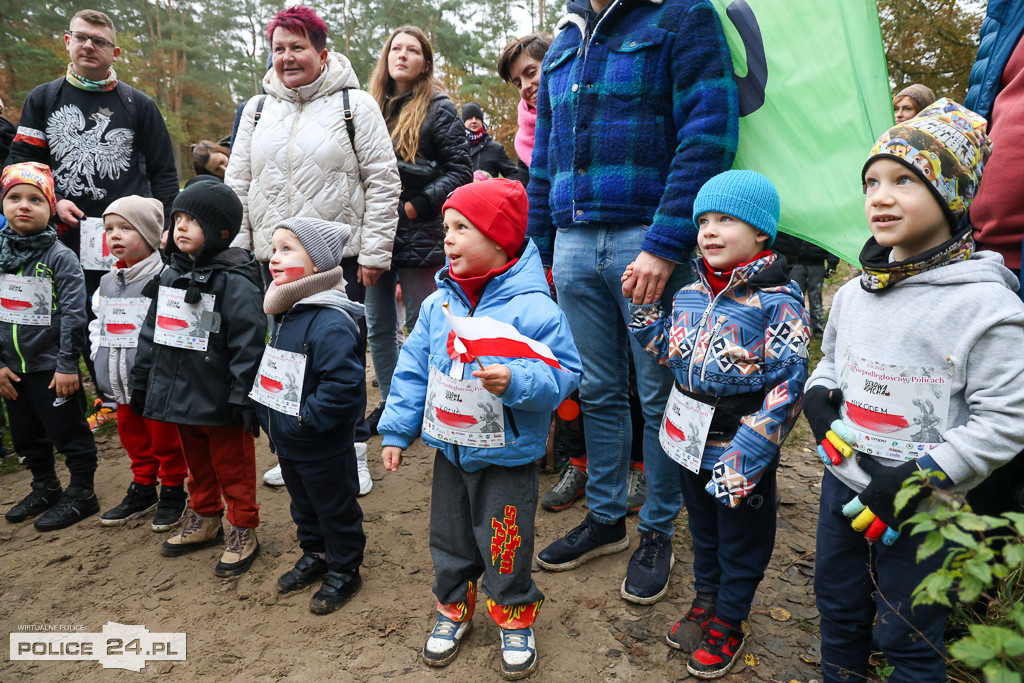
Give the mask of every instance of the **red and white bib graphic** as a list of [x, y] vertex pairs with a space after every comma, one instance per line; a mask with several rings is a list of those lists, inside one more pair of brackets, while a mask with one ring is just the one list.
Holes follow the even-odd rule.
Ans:
[[261, 404], [286, 415], [299, 416], [301, 409], [301, 397], [307, 356], [303, 354], [286, 351], [267, 346], [264, 352], [260, 367], [249, 397]]
[[149, 308], [149, 300], [143, 297], [133, 298], [120, 298], [108, 297], [103, 300], [101, 311], [99, 345], [104, 347], [115, 348], [133, 348], [138, 346], [139, 335]]
[[[447, 443], [480, 448], [499, 448], [505, 446], [504, 425], [504, 409], [500, 398], [485, 390], [479, 379], [459, 379], [446, 375], [435, 368], [431, 368], [429, 378], [422, 427], [424, 434]], [[462, 364], [455, 364], [461, 373]]]
[[659, 435], [659, 441], [668, 456], [687, 469], [695, 473], [699, 472], [704, 449], [714, 413], [714, 406], [702, 403], [683, 394], [677, 386], [673, 385], [666, 408]]
[[90, 270], [109, 271], [111, 267], [118, 259], [110, 252], [102, 219], [89, 217], [80, 220], [81, 237], [80, 248], [80, 259], [83, 270]]
[[10, 274], [0, 274], [0, 321], [13, 324], [39, 326], [50, 326], [53, 296], [52, 283], [49, 278], [21, 276]]
[[216, 297], [212, 294], [201, 294], [201, 301], [195, 304], [189, 304], [184, 301], [185, 290], [160, 286], [158, 296], [156, 322], [154, 330], [154, 343], [191, 350], [204, 351], [208, 349], [211, 326], [209, 322], [213, 315]]

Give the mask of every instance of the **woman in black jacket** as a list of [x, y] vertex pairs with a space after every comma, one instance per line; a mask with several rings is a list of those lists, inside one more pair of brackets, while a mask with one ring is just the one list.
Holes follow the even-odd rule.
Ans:
[[367, 290], [365, 302], [369, 344], [382, 399], [368, 420], [374, 431], [387, 397], [399, 350], [396, 284], [400, 282], [405, 310], [405, 327], [411, 332], [417, 319], [421, 302], [435, 290], [434, 274], [444, 264], [442, 206], [449, 193], [472, 180], [472, 170], [464, 128], [456, 109], [433, 76], [434, 62], [432, 46], [423, 31], [413, 26], [402, 26], [389, 36], [370, 80], [369, 92], [377, 101], [385, 117], [397, 157], [402, 186], [399, 202], [399, 219], [390, 268]]

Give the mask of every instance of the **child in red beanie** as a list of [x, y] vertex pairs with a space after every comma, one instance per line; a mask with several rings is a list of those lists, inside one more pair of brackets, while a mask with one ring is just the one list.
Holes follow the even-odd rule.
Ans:
[[501, 629], [502, 673], [508, 679], [524, 678], [536, 668], [537, 656], [532, 627], [543, 598], [531, 576], [538, 483], [534, 462], [544, 454], [551, 411], [578, 386], [582, 366], [565, 317], [552, 300], [536, 246], [524, 238], [528, 204], [523, 185], [511, 180], [497, 179], [461, 186], [444, 204], [446, 266], [435, 276], [439, 289], [424, 301], [416, 327], [401, 351], [388, 400], [379, 425], [385, 468], [395, 472], [402, 461], [402, 453], [422, 430], [423, 442], [437, 448], [433, 469], [430, 547], [435, 573], [433, 591], [438, 601], [438, 619], [421, 653], [428, 666], [445, 666], [453, 660], [471, 624], [479, 578], [488, 597], [487, 611]]

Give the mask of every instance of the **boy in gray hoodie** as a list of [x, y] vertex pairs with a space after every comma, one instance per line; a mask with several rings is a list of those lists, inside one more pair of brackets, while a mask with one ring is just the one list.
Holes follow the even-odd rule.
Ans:
[[803, 405], [827, 470], [823, 478], [817, 534], [815, 592], [821, 619], [821, 665], [826, 682], [867, 677], [873, 622], [877, 614], [877, 639], [892, 670], [889, 681], [944, 681], [943, 632], [949, 608], [939, 605], [911, 606], [913, 589], [946, 559], [943, 549], [918, 562], [917, 555], [923, 536], [898, 533], [900, 525], [916, 513], [927, 494], [923, 492], [897, 513], [893, 502], [904, 481], [918, 470], [932, 471], [934, 484], [960, 494], [971, 489], [1024, 448], [1024, 383], [1024, 358], [1010, 351], [1024, 347], [1024, 307], [1015, 295], [1019, 283], [995, 252], [976, 252], [967, 213], [991, 147], [983, 118], [944, 98], [882, 135], [873, 147], [862, 174], [866, 198], [865, 212], [872, 235], [861, 253], [862, 277], [845, 285], [836, 293], [822, 344], [823, 358], [808, 381]]

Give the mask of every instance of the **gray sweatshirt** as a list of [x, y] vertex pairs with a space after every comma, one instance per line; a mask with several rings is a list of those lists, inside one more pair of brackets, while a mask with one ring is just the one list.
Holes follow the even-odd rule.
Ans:
[[[965, 493], [1024, 448], [1024, 303], [1015, 295], [1019, 283], [995, 252], [981, 251], [968, 260], [945, 265], [908, 278], [878, 292], [863, 291], [857, 279], [846, 284], [836, 293], [822, 343], [823, 358], [809, 379], [805, 388], [816, 386], [844, 389], [844, 400], [849, 386], [859, 381], [847, 364], [861, 358], [880, 367], [917, 368], [923, 376], [941, 377], [949, 388], [948, 414], [935, 416], [941, 444], [928, 453], [954, 483], [948, 490]], [[859, 493], [870, 479], [851, 457], [837, 466], [827, 466], [843, 483]], [[898, 459], [877, 458], [879, 462], [893, 466], [902, 464]], [[884, 374], [880, 374], [879, 392], [887, 385]]]

